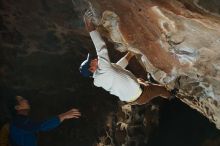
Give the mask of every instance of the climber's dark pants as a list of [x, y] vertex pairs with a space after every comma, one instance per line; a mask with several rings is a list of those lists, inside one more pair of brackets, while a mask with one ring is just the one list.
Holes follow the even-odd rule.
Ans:
[[142, 93], [138, 99], [133, 102], [130, 103], [132, 104], [136, 104], [140, 105], [148, 103], [150, 101], [156, 97], [160, 96], [161, 97], [166, 98], [164, 99], [169, 99], [169, 98], [171, 95], [170, 91], [167, 90], [164, 86], [152, 84], [144, 85], [141, 84], [142, 92]]

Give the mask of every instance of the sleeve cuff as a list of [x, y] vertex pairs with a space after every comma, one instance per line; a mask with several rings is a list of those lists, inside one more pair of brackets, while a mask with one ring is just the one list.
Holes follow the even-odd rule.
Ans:
[[92, 40], [97, 50], [101, 49], [102, 46], [106, 44], [105, 43], [102, 38], [98, 31], [94, 30], [95, 31], [91, 31], [90, 34]]
[[126, 67], [128, 64], [128, 60], [124, 57], [120, 59], [116, 64], [122, 67], [122, 68], [126, 68]]
[[103, 41], [98, 31], [96, 30], [92, 31], [90, 33], [91, 39], [92, 37], [93, 42], [98, 42]]
[[98, 35], [100, 34], [96, 31], [98, 30], [94, 30], [90, 32], [89, 33], [91, 37], [93, 37]]

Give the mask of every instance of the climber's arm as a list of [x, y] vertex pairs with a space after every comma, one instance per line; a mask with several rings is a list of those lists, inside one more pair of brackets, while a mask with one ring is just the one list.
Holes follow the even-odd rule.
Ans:
[[96, 51], [98, 58], [99, 62], [101, 60], [105, 60], [105, 61], [110, 63], [110, 61], [107, 48], [105, 43], [100, 35], [98, 31], [94, 30], [90, 32], [90, 35], [96, 49]]
[[133, 53], [129, 52], [125, 55], [125, 56], [120, 59], [116, 64], [122, 67], [122, 68], [126, 68], [126, 67], [128, 64], [130, 60], [134, 55]]
[[99, 62], [98, 64], [99, 68], [105, 68], [110, 66], [111, 64], [109, 57], [108, 52], [106, 45], [106, 44], [102, 38], [98, 31], [96, 31], [96, 29], [93, 23], [91, 18], [90, 17], [92, 16], [87, 16], [90, 14], [85, 14], [84, 18], [85, 26], [87, 30], [90, 34], [90, 36], [96, 49], [96, 51], [98, 58], [98, 62]]

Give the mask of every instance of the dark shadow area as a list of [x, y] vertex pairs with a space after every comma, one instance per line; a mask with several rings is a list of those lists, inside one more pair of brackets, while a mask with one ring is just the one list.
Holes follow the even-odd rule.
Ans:
[[[92, 50], [93, 46], [88, 34], [84, 29], [82, 18], [78, 11], [74, 9], [71, 0], [25, 0], [16, 1], [0, 0], [0, 103], [0, 127], [5, 123], [10, 121], [12, 114], [10, 110], [12, 107], [13, 98], [17, 95], [23, 96], [29, 100], [32, 107], [31, 116], [37, 120], [42, 120], [63, 112], [73, 107], [79, 108], [82, 113], [82, 118], [65, 122], [57, 128], [49, 132], [43, 133], [39, 133], [39, 146], [91, 146], [98, 141], [99, 136], [105, 132], [106, 120], [107, 116], [112, 113], [116, 113], [118, 109], [118, 98], [112, 96], [102, 89], [94, 87], [92, 79], [83, 78], [79, 73], [79, 66], [81, 62], [86, 57], [88, 50]], [[219, 146], [220, 131], [215, 128], [214, 124], [210, 123], [207, 119], [197, 112], [178, 100], [173, 100], [169, 102], [165, 101], [161, 104], [160, 113], [160, 123], [159, 127], [155, 127], [155, 131], [151, 137], [148, 146]], [[129, 69], [138, 77], [146, 78], [146, 74], [134, 58], [130, 64]], [[109, 44], [109, 52], [112, 62], [116, 62], [123, 54], [117, 52], [112, 50], [113, 45]]]
[[210, 1], [204, 0], [199, 0], [198, 3], [199, 5], [208, 11], [213, 13], [220, 14], [220, 4], [219, 0], [208, 0]]
[[220, 131], [216, 129], [215, 125], [195, 110], [191, 109], [190, 107], [179, 100], [177, 99], [176, 99], [169, 102], [165, 101], [162, 105], [160, 109], [160, 121], [159, 126], [157, 130], [154, 134], [155, 134], [150, 140], [148, 146], [161, 146], [159, 145], [168, 146], [212, 146], [212, 144], [210, 145], [205, 145], [205, 141], [208, 139], [212, 139], [212, 140], [216, 139], [220, 137]]

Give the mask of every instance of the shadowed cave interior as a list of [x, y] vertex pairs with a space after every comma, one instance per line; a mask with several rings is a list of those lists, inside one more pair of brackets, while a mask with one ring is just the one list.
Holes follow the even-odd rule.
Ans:
[[[92, 80], [81, 77], [79, 70], [79, 66], [89, 50], [95, 50], [88, 34], [84, 28], [82, 19], [73, 8], [71, 1], [53, 0], [46, 0], [12, 1], [0, 0], [0, 63], [0, 126], [9, 121], [11, 114], [8, 107], [12, 98], [16, 95], [20, 95], [25, 97], [30, 101], [32, 108], [31, 115], [34, 119], [39, 120], [45, 119], [63, 112], [73, 107], [79, 108], [82, 113], [82, 117], [77, 120], [70, 120], [65, 122], [55, 129], [49, 132], [39, 133], [39, 145], [44, 146], [50, 145], [57, 146], [92, 146], [99, 142], [107, 129], [106, 122], [109, 117], [114, 117], [120, 109], [118, 98], [109, 94], [102, 89], [94, 87]], [[214, 124], [210, 122], [199, 113], [177, 99], [166, 101], [158, 98], [151, 103], [160, 109], [158, 109], [158, 115], [154, 115], [159, 122], [156, 126], [150, 127], [150, 131], [147, 138], [147, 144], [141, 137], [136, 139], [139, 143], [130, 141], [129, 146], [191, 146], [220, 146], [220, 131], [216, 129]], [[138, 77], [146, 78], [146, 74], [137, 61], [133, 58], [128, 68]], [[114, 50], [112, 44], [108, 42], [108, 47], [110, 51], [110, 57], [113, 63], [124, 55]], [[214, 6], [201, 1], [201, 5], [205, 5], [208, 8]], [[137, 133], [141, 135], [143, 129], [137, 130]], [[120, 141], [115, 143], [120, 146]], [[215, 9], [214, 12], [219, 12], [219, 10]], [[116, 139], [120, 139], [119, 135]], [[213, 2], [220, 3], [213, 0]]]

